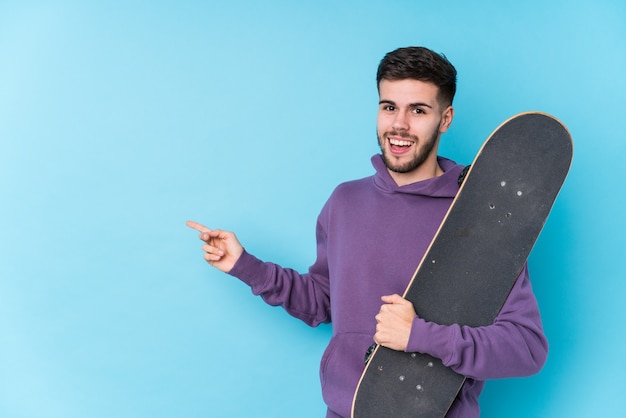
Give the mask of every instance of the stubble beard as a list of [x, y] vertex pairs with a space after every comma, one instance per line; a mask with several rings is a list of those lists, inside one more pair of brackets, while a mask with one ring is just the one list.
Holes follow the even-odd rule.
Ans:
[[[385, 166], [390, 170], [397, 173], [408, 173], [413, 171], [422, 165], [433, 151], [435, 147], [439, 134], [438, 131], [433, 132], [431, 136], [422, 143], [417, 136], [406, 134], [399, 134], [394, 131], [383, 134], [382, 139], [377, 133], [380, 149], [381, 147], [382, 156]], [[404, 164], [394, 163], [395, 157], [387, 155], [386, 146], [388, 136], [400, 136], [404, 138], [412, 140], [418, 149], [418, 153], [414, 155], [412, 159]]]

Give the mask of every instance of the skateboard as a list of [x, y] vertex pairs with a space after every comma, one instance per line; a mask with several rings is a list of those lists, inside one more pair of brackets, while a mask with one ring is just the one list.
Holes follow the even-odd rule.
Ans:
[[[544, 224], [571, 165], [573, 146], [568, 129], [553, 116], [537, 112], [528, 112], [513, 116], [498, 127], [484, 143], [461, 184], [459, 191], [410, 282], [403, 296], [414, 304], [417, 314], [426, 321], [447, 325], [454, 323], [474, 327], [492, 324], [516, 281]], [[381, 346], [373, 346], [353, 399], [352, 418], [409, 417], [444, 417], [466, 379], [442, 364], [440, 360], [424, 354], [395, 351]]]

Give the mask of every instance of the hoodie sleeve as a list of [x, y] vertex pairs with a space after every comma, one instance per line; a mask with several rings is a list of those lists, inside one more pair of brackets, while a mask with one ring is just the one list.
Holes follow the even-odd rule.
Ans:
[[542, 367], [547, 357], [548, 345], [543, 330], [536, 299], [532, 291], [527, 269], [524, 268], [499, 314], [492, 325], [479, 327], [460, 326], [456, 324], [446, 326], [425, 321], [417, 316], [413, 323], [407, 351], [425, 353], [442, 360], [443, 364], [450, 367], [456, 372], [470, 378], [481, 380], [526, 376], [537, 373]]
[[306, 274], [301, 274], [292, 269], [282, 267], [277, 264], [262, 261], [245, 251], [228, 274], [238, 278], [250, 286], [253, 294], [261, 296], [267, 304], [274, 306], [281, 306], [291, 315], [312, 326], [330, 322], [331, 318], [330, 309], [330, 296], [326, 250], [326, 242], [324, 230], [318, 222], [317, 231], [317, 259], [315, 263]]

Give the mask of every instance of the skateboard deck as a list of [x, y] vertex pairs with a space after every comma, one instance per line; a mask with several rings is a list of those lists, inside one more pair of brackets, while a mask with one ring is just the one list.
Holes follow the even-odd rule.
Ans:
[[[494, 131], [483, 145], [469, 169], [456, 197], [406, 289], [404, 297], [414, 304], [417, 314], [426, 321], [447, 325], [454, 323], [474, 327], [492, 324], [516, 281], [546, 220], [571, 164], [573, 147], [568, 129], [551, 115], [535, 112], [518, 114], [507, 120]], [[442, 364], [440, 360], [421, 353], [407, 353], [376, 346], [370, 355], [354, 396], [352, 410], [352, 418], [409, 417], [444, 417], [466, 379]]]

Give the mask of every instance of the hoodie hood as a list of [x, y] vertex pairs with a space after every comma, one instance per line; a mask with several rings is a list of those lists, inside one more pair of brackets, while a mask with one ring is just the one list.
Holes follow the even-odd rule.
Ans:
[[402, 186], [398, 186], [391, 176], [382, 158], [382, 154], [376, 154], [371, 159], [372, 164], [376, 171], [374, 178], [374, 183], [376, 188], [386, 193], [400, 193], [436, 197], [453, 198], [459, 189], [457, 180], [464, 166], [456, 163], [453, 161], [443, 157], [438, 157], [438, 163], [444, 173], [440, 176]]

